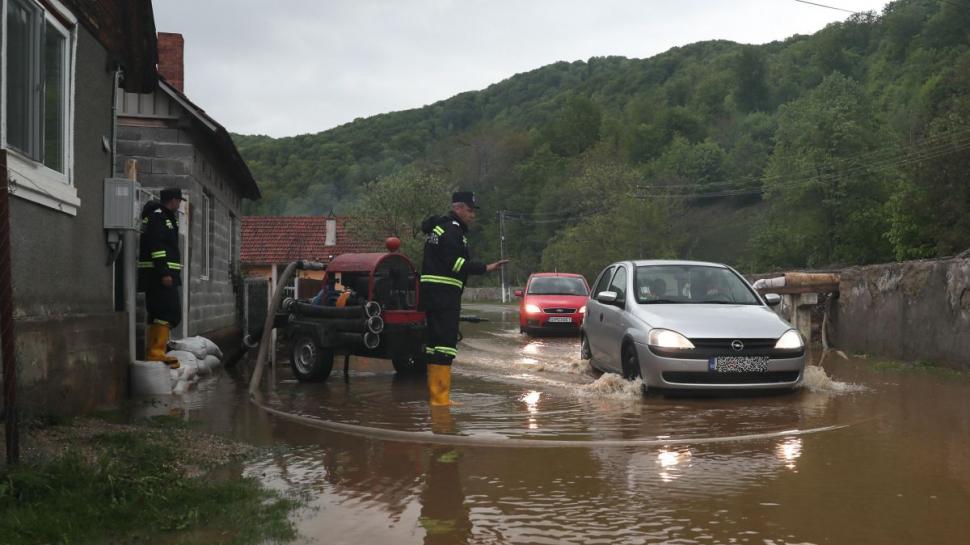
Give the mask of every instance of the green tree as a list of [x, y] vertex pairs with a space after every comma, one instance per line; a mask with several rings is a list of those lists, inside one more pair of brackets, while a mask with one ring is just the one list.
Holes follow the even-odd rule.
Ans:
[[746, 112], [760, 110], [766, 108], [769, 95], [769, 90], [766, 82], [767, 70], [764, 50], [755, 46], [745, 46], [738, 53], [733, 67], [736, 81], [736, 101], [740, 109]]
[[887, 225], [883, 208], [889, 194], [886, 174], [877, 170], [876, 161], [863, 155], [876, 151], [884, 140], [882, 127], [866, 96], [856, 82], [838, 73], [833, 73], [816, 88], [800, 99], [781, 108], [775, 146], [764, 181], [766, 197], [771, 207], [768, 225], [754, 241], [755, 251], [763, 266], [822, 266], [841, 263], [870, 263], [889, 258], [891, 254], [885, 235]]
[[419, 260], [423, 250], [424, 236], [420, 228], [421, 223], [427, 216], [443, 214], [447, 208], [452, 187], [445, 179], [433, 173], [408, 168], [392, 175], [381, 178], [367, 185], [362, 198], [352, 210], [351, 230], [362, 240], [378, 240], [391, 235], [396, 236], [402, 240], [401, 251], [413, 259]]
[[623, 165], [614, 163], [593, 163], [565, 184], [569, 194], [570, 208], [581, 212], [575, 217], [560, 224], [556, 235], [542, 254], [541, 269], [578, 272], [590, 279], [611, 261], [634, 258], [661, 258], [673, 256], [677, 240], [670, 230], [668, 202], [659, 202], [646, 196], [637, 195], [636, 190], [640, 177], [637, 172]]
[[600, 108], [587, 96], [575, 95], [568, 98], [562, 110], [549, 126], [547, 138], [552, 151], [563, 157], [577, 156], [599, 140], [602, 115]]

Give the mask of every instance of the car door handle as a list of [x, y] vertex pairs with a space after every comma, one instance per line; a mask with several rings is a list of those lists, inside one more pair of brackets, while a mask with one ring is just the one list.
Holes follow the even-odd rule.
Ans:
[[602, 322], [604, 317], [603, 313], [600, 313], [599, 316], [599, 321]]

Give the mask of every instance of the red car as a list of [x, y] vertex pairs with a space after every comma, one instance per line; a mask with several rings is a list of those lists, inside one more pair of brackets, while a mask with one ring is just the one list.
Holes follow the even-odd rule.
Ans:
[[528, 279], [525, 290], [516, 290], [515, 295], [521, 298], [519, 309], [520, 332], [531, 334], [543, 332], [577, 333], [584, 320], [589, 289], [587, 283], [583, 275], [564, 273], [534, 273]]

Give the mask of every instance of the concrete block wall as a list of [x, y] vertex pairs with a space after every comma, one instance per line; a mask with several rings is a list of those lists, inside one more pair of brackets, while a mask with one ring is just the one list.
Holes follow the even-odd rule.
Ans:
[[[121, 126], [118, 133], [118, 172], [123, 172], [125, 159], [138, 160], [138, 178], [142, 186], [151, 188], [178, 187], [188, 192], [189, 208], [189, 252], [182, 258], [189, 266], [183, 278], [183, 289], [189, 289], [189, 314], [185, 334], [227, 338], [231, 344], [232, 331], [238, 331], [241, 317], [241, 303], [238, 259], [240, 247], [240, 222], [242, 199], [230, 182], [226, 169], [219, 162], [217, 153], [205, 144], [205, 139], [191, 129], [162, 126]], [[207, 275], [204, 248], [207, 212], [203, 193], [210, 198], [211, 225], [209, 270]]]
[[840, 293], [835, 305], [834, 322], [836, 334], [835, 346], [847, 352], [857, 352], [910, 361], [924, 361], [970, 370], [970, 258], [915, 261], [852, 268], [841, 271]]

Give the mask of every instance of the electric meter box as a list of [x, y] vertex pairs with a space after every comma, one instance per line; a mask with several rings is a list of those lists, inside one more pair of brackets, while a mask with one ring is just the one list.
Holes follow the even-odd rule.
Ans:
[[139, 230], [138, 194], [139, 184], [133, 180], [122, 178], [105, 178], [104, 183], [104, 228], [114, 230]]

